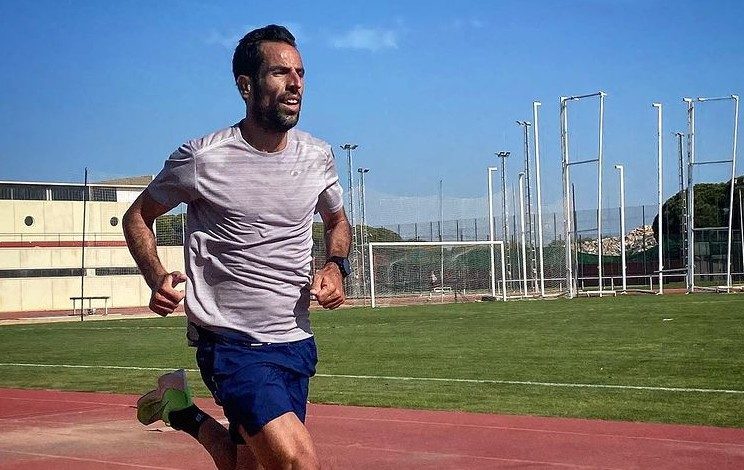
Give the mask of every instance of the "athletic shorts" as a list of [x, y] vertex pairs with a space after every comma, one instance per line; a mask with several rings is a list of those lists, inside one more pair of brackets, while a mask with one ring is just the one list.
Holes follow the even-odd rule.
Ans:
[[229, 423], [230, 436], [236, 444], [245, 444], [237, 428], [241, 424], [250, 436], [257, 434], [267, 423], [288, 412], [292, 412], [304, 423], [306, 414], [309, 380], [314, 374], [317, 361], [317, 351], [313, 337], [294, 342], [282, 343], [260, 343], [239, 332], [216, 333], [198, 327], [199, 338], [196, 342], [197, 348], [196, 359], [204, 382], [211, 392], [217, 404], [222, 406]]

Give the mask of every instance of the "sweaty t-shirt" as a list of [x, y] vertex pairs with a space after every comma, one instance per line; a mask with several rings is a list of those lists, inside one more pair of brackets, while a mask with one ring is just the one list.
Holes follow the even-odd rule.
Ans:
[[185, 308], [189, 321], [206, 328], [218, 331], [223, 328], [240, 331], [261, 342], [286, 342], [300, 340], [312, 336], [308, 311], [310, 299], [312, 232], [313, 214], [319, 211], [338, 212], [343, 206], [342, 193], [330, 145], [302, 131], [289, 130], [285, 150], [273, 153], [262, 152], [252, 147], [244, 139], [236, 125], [183, 144], [166, 160], [164, 168], [146, 189], [153, 199], [170, 208], [184, 202], [188, 205], [184, 248], [187, 276]]

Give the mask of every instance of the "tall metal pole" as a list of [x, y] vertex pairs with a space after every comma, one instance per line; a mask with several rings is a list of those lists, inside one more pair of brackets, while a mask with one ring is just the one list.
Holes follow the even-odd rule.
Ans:
[[[688, 216], [687, 209], [687, 195], [684, 172], [684, 152], [683, 141], [684, 133], [680, 132], [676, 132], [673, 134], [677, 137], [678, 145], [678, 179], [680, 196], [682, 200], [682, 213], [680, 229], [681, 260], [687, 260], [687, 247], [686, 243]], [[685, 275], [686, 290], [689, 290], [688, 277]]]
[[[352, 252], [354, 256], [353, 262], [355, 260], [358, 248], [357, 228], [356, 224], [354, 200], [353, 168], [352, 151], [359, 147], [357, 144], [347, 143], [339, 147], [347, 152], [348, 182], [348, 195], [349, 199], [350, 221], [352, 229]], [[358, 275], [356, 275], [356, 283], [352, 283], [352, 293], [355, 294], [358, 286]]]
[[538, 228], [538, 246], [539, 250], [540, 280], [540, 291], [541, 297], [545, 297], [544, 258], [543, 233], [542, 212], [541, 182], [540, 159], [539, 134], [538, 111], [538, 107], [542, 105], [539, 101], [533, 101], [533, 123], [534, 121], [533, 131], [534, 135], [533, 140], [535, 149], [534, 153], [535, 157], [536, 173], [537, 208]]
[[734, 101], [735, 105], [733, 137], [732, 156], [732, 172], [730, 192], [729, 217], [728, 232], [727, 261], [727, 287], [732, 287], [732, 281], [731, 270], [732, 262], [731, 258], [732, 250], [732, 238], [734, 199], [734, 187], [736, 179], [736, 158], [737, 148], [738, 126], [739, 102], [739, 95], [731, 95], [731, 97]]
[[[488, 198], [489, 220], [489, 241], [494, 242], [494, 230], [493, 197], [492, 173], [497, 170], [495, 167], [487, 167], [488, 175]], [[495, 262], [495, 254], [493, 243], [490, 247], [491, 284], [491, 293], [492, 297], [496, 298], [496, 285]]]
[[624, 179], [624, 166], [618, 164], [613, 167], [618, 170], [620, 182], [620, 206], [621, 228], [621, 252], [622, 274], [622, 291], [627, 292], [627, 274], [626, 257], [625, 234], [626, 227], [625, 226], [625, 202]]
[[741, 244], [742, 266], [742, 272], [744, 272], [744, 208], [742, 204], [742, 188], [739, 188], [739, 200], [740, 222], [740, 232]]
[[527, 285], [527, 265], [526, 252], [525, 215], [525, 203], [524, 192], [525, 172], [519, 172], [519, 189], [520, 211], [520, 219], [521, 237], [522, 251], [521, 255], [522, 259], [523, 294], [526, 298], [528, 294]]
[[[361, 240], [361, 260], [362, 268], [363, 290], [363, 295], [366, 299], [367, 289], [367, 271], [365, 265], [364, 247], [367, 242], [366, 223], [366, 204], [365, 181], [365, 174], [369, 172], [369, 168], [357, 168], [360, 175], [361, 224], [360, 232]], [[369, 269], [371, 274], [372, 269], [372, 265], [370, 264]]]
[[505, 260], [508, 273], [510, 279], [513, 279], [513, 274], [511, 262], [511, 247], [508, 243], [508, 227], [506, 195], [506, 167], [505, 163], [510, 154], [508, 151], [501, 151], [495, 154], [501, 159], [501, 182], [502, 202], [503, 240], [508, 246], [508, 255], [506, 260]]
[[85, 285], [85, 278], [86, 274], [85, 269], [85, 246], [86, 224], [86, 211], [88, 196], [88, 170], [86, 166], [84, 173], [84, 186], [83, 209], [83, 223], [82, 232], [81, 255], [81, 307], [80, 320], [84, 321], [84, 301], [85, 293], [84, 289]]
[[[444, 237], [443, 212], [443, 181], [444, 180], [440, 179], [439, 184], [439, 198], [440, 220], [440, 234], [439, 239], [440, 242], [444, 241]], [[442, 302], [444, 297], [444, 245], [440, 245], [440, 280], [441, 296]]]
[[598, 151], [598, 221], [597, 225], [598, 229], [598, 258], [599, 294], [601, 298], [604, 289], [603, 282], [603, 251], [602, 228], [602, 184], [603, 162], [603, 140], [604, 102], [606, 94], [603, 92], [599, 92], [599, 122]]
[[683, 101], [687, 103], [688, 125], [687, 145], [688, 157], [687, 196], [687, 212], [688, 216], [687, 229], [687, 277], [688, 293], [694, 292], [695, 285], [694, 280], [694, 183], [693, 172], [695, 153], [695, 124], [694, 101], [690, 98], [684, 98]]
[[663, 181], [662, 144], [663, 135], [662, 132], [662, 103], [654, 103], [651, 105], [657, 109], [657, 152], [658, 200], [658, 256], [659, 294], [663, 294], [663, 215], [662, 211], [663, 205]]
[[515, 122], [524, 129], [524, 156], [525, 188], [526, 206], [525, 210], [526, 218], [527, 243], [530, 250], [530, 267], [533, 283], [534, 293], [538, 292], [537, 263], [535, 245], [533, 239], [533, 228], [532, 209], [531, 188], [529, 144], [529, 128], [533, 124], [528, 121], [518, 121]]
[[566, 269], [566, 280], [568, 291], [568, 297], [572, 299], [575, 295], [575, 288], [573, 276], [572, 255], [572, 242], [571, 225], [572, 223], [570, 201], [570, 187], [568, 139], [567, 103], [568, 97], [560, 97], [561, 142], [563, 197], [564, 221], [565, 257]]

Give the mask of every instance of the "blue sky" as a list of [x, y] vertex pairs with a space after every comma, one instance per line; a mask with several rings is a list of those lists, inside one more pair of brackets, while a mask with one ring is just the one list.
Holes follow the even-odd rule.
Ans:
[[[183, 141], [237, 122], [245, 112], [229, 70], [235, 41], [251, 28], [271, 23], [285, 24], [297, 35], [307, 71], [307, 85], [300, 127], [335, 145], [343, 181], [347, 165], [338, 145], [348, 141], [359, 144], [354, 165], [372, 168], [366, 180], [370, 198], [436, 195], [442, 178], [446, 196], [482, 202], [486, 192], [486, 166], [496, 164], [495, 151], [510, 150], [509, 179], [514, 182], [522, 164], [522, 131], [513, 121], [531, 118], [531, 102], [542, 100], [541, 132], [545, 205], [558, 205], [561, 193], [558, 106], [559, 96], [606, 91], [605, 205], [617, 205], [617, 185], [612, 163], [626, 164], [627, 204], [653, 203], [656, 197], [655, 152], [656, 116], [650, 102], [663, 102], [667, 195], [676, 188], [676, 146], [671, 133], [686, 127], [683, 96], [718, 96], [744, 92], [744, 2], [719, 1], [557, 0], [528, 2], [500, 1], [358, 2], [354, 1], [276, 2], [165, 1], [161, 2], [4, 1], [0, 3], [0, 41], [4, 45], [0, 70], [0, 180], [80, 181], [84, 165], [98, 178], [157, 173], [168, 154]], [[708, 104], [700, 118], [701, 147], [715, 160], [731, 150], [731, 104]], [[594, 103], [572, 107], [572, 144], [577, 157], [594, 153]], [[575, 175], [582, 187], [577, 205], [592, 205], [593, 178], [588, 171]], [[705, 176], [712, 180], [726, 178], [723, 169]]]

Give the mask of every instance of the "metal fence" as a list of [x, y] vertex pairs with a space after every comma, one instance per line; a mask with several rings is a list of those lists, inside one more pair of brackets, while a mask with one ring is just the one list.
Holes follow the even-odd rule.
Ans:
[[[627, 283], [629, 287], [652, 290], [657, 288], [658, 276], [657, 205], [626, 206], [626, 233], [621, 236], [620, 211], [618, 207], [602, 209], [603, 289], [617, 289], [622, 279], [621, 246], [625, 243]], [[389, 241], [488, 241], [490, 229], [488, 217], [382, 225], [378, 227], [357, 226], [358, 239], [368, 242]], [[525, 276], [533, 293], [537, 288], [540, 276], [537, 218], [533, 213], [532, 233], [526, 235], [523, 249], [519, 219], [513, 214], [506, 219], [507, 233], [503, 229], [505, 221], [499, 216], [493, 218], [495, 240], [505, 240], [505, 260], [509, 290], [518, 292]], [[577, 286], [581, 289], [599, 288], [598, 275], [597, 210], [578, 210], [573, 213], [575, 241], [572, 251]], [[560, 292], [566, 288], [566, 256], [564, 238], [563, 214], [555, 212], [543, 212], [543, 268], [544, 284], [547, 291]], [[695, 261], [696, 285], [720, 285], [725, 282], [728, 230], [712, 229], [696, 232]], [[671, 287], [685, 287], [686, 235], [678, 219], [665, 210], [663, 221], [663, 246], [664, 282]], [[182, 245], [186, 231], [186, 218], [184, 210], [160, 217], [156, 225], [158, 245]], [[366, 248], [359, 243], [353, 249], [350, 257], [356, 274], [347, 281], [347, 294], [352, 297], [365, 296], [369, 291], [369, 267], [365, 266]], [[731, 259], [734, 283], [744, 283], [744, 257], [742, 253], [741, 228], [736, 225], [733, 231]], [[314, 247], [313, 251], [314, 269], [321, 267], [326, 259], [322, 225], [317, 221], [313, 228]]]

